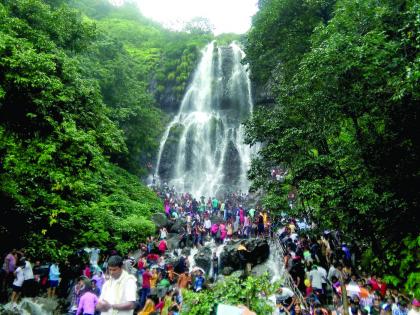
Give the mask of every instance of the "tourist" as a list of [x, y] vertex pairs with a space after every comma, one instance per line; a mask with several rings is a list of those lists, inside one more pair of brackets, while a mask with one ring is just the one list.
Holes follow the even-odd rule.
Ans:
[[25, 264], [23, 268], [24, 280], [22, 287], [22, 295], [26, 297], [34, 297], [36, 293], [34, 275], [31, 263], [30, 264], [29, 258], [22, 257], [21, 260], [25, 260]]
[[155, 295], [149, 295], [146, 300], [145, 304], [142, 310], [137, 313], [137, 315], [151, 315], [154, 311], [155, 313], [155, 306], [158, 304], [159, 300], [157, 296]]
[[164, 238], [160, 240], [158, 247], [159, 250], [161, 255], [164, 255], [166, 251], [168, 248], [166, 240]]
[[167, 229], [165, 227], [161, 227], [159, 233], [160, 231], [160, 237], [159, 235], [160, 240], [166, 239], [167, 237], [167, 233], [168, 235]]
[[97, 289], [101, 292], [103, 285], [105, 281], [105, 278], [103, 272], [101, 270], [97, 270], [93, 276], [92, 279], [92, 281], [95, 281]]
[[55, 297], [56, 293], [56, 288], [57, 288], [59, 284], [60, 276], [59, 264], [58, 262], [54, 262], [50, 267], [49, 270], [49, 274], [48, 278], [49, 280], [48, 297]]
[[81, 295], [77, 310], [76, 315], [94, 315], [95, 313], [96, 306], [98, 302], [98, 298], [92, 291], [92, 285], [90, 280], [86, 279], [84, 285], [84, 293]]
[[187, 289], [189, 285], [190, 283], [191, 285], [191, 276], [190, 276], [188, 271], [186, 271], [183, 273], [178, 277], [177, 286], [180, 289]]
[[142, 275], [142, 287], [140, 297], [140, 307], [141, 309], [144, 305], [147, 297], [150, 293], [151, 289], [151, 279], [153, 278], [153, 274], [149, 271], [149, 267], [147, 266], [145, 266], [145, 270]]
[[16, 267], [17, 267], [13, 274], [14, 276], [14, 280], [12, 284], [12, 289], [11, 302], [13, 306], [16, 306], [17, 302], [19, 299], [22, 291], [22, 287], [24, 282], [24, 274], [25, 260], [21, 260], [17, 263]]
[[123, 263], [122, 257], [115, 255], [109, 258], [108, 263], [108, 270], [110, 277], [104, 284], [102, 290], [96, 309], [101, 311], [101, 315], [112, 315], [117, 313], [119, 315], [132, 315], [135, 306], [137, 286], [135, 277], [129, 274], [124, 270], [122, 269]]
[[159, 282], [156, 287], [157, 291], [157, 294], [159, 298], [163, 298], [170, 287], [171, 286], [170, 282], [166, 276], [164, 276]]
[[161, 315], [168, 315], [169, 313], [169, 309], [172, 305], [172, 297], [173, 291], [171, 290], [169, 290], [166, 294], [163, 300], [163, 307], [161, 311]]
[[198, 270], [198, 274], [195, 278], [194, 283], [194, 291], [197, 292], [201, 291], [203, 288], [203, 284], [204, 286], [205, 279], [203, 275], [203, 271], [202, 270]]
[[243, 271], [246, 265], [247, 259], [247, 253], [251, 252], [246, 248], [245, 243], [245, 241], [242, 241], [238, 247], [237, 250], [239, 255], [240, 269]]
[[16, 268], [17, 256], [17, 251], [16, 249], [12, 249], [5, 257], [1, 272], [2, 276], [1, 291], [5, 291], [12, 283], [14, 280], [14, 273]]

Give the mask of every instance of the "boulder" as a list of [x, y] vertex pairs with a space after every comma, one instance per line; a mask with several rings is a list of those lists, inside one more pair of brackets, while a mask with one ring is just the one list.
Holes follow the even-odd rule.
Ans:
[[219, 224], [224, 222], [224, 221], [223, 217], [219, 216], [216, 216], [214, 215], [210, 217], [211, 222], [214, 224], [214, 223]]
[[[254, 266], [263, 262], [268, 258], [270, 250], [269, 246], [267, 241], [263, 239], [249, 239], [245, 240], [245, 247], [251, 252], [246, 254], [246, 262]], [[242, 240], [232, 240], [226, 244], [220, 256], [220, 261], [222, 266], [227, 267], [231, 267], [235, 270], [239, 270], [240, 262], [239, 255], [237, 249], [240, 244]]]
[[244, 273], [244, 271], [242, 270], [236, 270], [238, 271], [234, 271], [233, 274], [232, 272], [230, 276], [232, 277], [239, 278], [243, 277]]
[[154, 213], [151, 218], [151, 219], [156, 226], [158, 228], [165, 227], [169, 226], [169, 221], [165, 214], [163, 213]]
[[185, 256], [189, 256], [191, 252], [191, 248], [189, 247], [184, 247], [181, 252], [181, 255]]
[[173, 233], [168, 233], [167, 238], [167, 244], [169, 249], [171, 250], [175, 249], [179, 247], [179, 234]]
[[194, 256], [195, 265], [203, 269], [207, 275], [209, 273], [211, 266], [211, 259], [212, 251], [209, 247], [205, 246], [205, 247], [200, 248], [198, 252]]
[[227, 276], [231, 274], [234, 270], [234, 268], [230, 267], [224, 267], [222, 270], [222, 275]]
[[[251, 274], [255, 276], [260, 276], [264, 274], [264, 273], [268, 271], [269, 272], [268, 268], [267, 268], [266, 264], [260, 264], [253, 267], [252, 266]], [[269, 274], [270, 276], [270, 273]]]
[[174, 233], [179, 233], [183, 232], [185, 224], [187, 224], [183, 221], [185, 220], [179, 219], [175, 221], [169, 229], [169, 232]]

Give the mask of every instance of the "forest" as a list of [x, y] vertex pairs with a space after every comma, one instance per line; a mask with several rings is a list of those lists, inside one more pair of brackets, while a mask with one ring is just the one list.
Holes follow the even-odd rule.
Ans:
[[2, 215], [0, 227], [1, 248], [2, 252], [11, 246], [25, 246], [29, 252], [43, 258], [63, 259], [85, 244], [104, 248], [115, 245], [121, 251], [137, 247], [138, 241], [155, 230], [149, 215], [162, 210], [162, 201], [138, 180], [149, 172], [148, 165], [153, 161], [163, 128], [168, 119], [162, 107], [169, 112], [180, 99], [199, 56], [200, 48], [210, 39], [210, 34], [202, 33], [170, 32], [153, 22], [144, 18], [132, 4], [117, 8], [105, 1], [62, 1], [20, 0], [0, 2], [0, 150], [0, 200]]
[[[339, 227], [348, 240], [355, 243], [364, 269], [387, 274], [387, 281], [419, 293], [420, 273], [419, 200], [420, 168], [419, 108], [420, 86], [420, 5], [417, 1], [325, 0], [318, 1], [292, 0], [259, 1], [260, 9], [254, 20], [246, 42], [247, 61], [250, 65], [253, 82], [265, 88], [266, 94], [259, 109], [247, 123], [247, 142], [264, 144], [249, 174], [255, 189], [262, 188], [266, 192], [265, 203], [267, 207], [306, 216], [322, 229]], [[266, 179], [273, 165], [289, 169], [285, 186]], [[287, 196], [290, 191], [298, 191], [299, 201], [295, 209], [288, 209]]]
[[[0, 240], [0, 252], [5, 252], [12, 247], [24, 247], [31, 254], [44, 259], [63, 260], [87, 244], [103, 249], [114, 247], [125, 253], [156, 231], [150, 215], [163, 211], [163, 202], [142, 183], [155, 160], [160, 138], [172, 114], [176, 112], [200, 57], [200, 50], [213, 39], [223, 42], [240, 41], [244, 48], [254, 90], [255, 110], [252, 117], [245, 123], [247, 144], [262, 144], [248, 174], [254, 191], [264, 191], [262, 205], [274, 212], [309, 218], [320, 230], [340, 229], [347, 240], [357, 245], [364, 270], [386, 274], [387, 281], [420, 297], [420, 210], [420, 126], [420, 4], [414, 0], [260, 0], [249, 32], [244, 35], [227, 34], [217, 37], [207, 29], [193, 27], [177, 32], [168, 30], [146, 18], [131, 4], [115, 7], [105, 0], [0, 0]], [[272, 167], [281, 167], [289, 171], [282, 185], [270, 177]], [[292, 209], [288, 205], [288, 193], [297, 192], [298, 201]]]

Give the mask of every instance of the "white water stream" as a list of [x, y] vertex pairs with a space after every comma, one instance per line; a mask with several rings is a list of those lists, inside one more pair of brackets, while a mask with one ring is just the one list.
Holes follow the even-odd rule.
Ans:
[[178, 112], [166, 129], [161, 140], [156, 165], [155, 176], [181, 192], [189, 192], [198, 197], [203, 195], [211, 197], [227, 190], [235, 190], [248, 191], [249, 184], [246, 174], [251, 162], [252, 149], [244, 143], [244, 132], [242, 124], [251, 114], [253, 109], [250, 81], [246, 66], [241, 64], [244, 54], [238, 44], [233, 43], [226, 47], [218, 47], [214, 41], [203, 49], [201, 59], [189, 87], [184, 96]]

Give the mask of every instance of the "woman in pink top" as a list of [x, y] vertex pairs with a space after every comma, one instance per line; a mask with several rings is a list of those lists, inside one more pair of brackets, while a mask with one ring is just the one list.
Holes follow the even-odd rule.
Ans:
[[219, 227], [216, 223], [212, 225], [211, 228], [211, 232], [213, 237], [215, 237], [217, 232], [219, 228]]
[[220, 236], [221, 241], [223, 244], [223, 242], [226, 237], [227, 233], [225, 224], [220, 224], [221, 235]]
[[167, 249], [167, 243], [165, 239], [162, 239], [159, 243], [158, 248], [162, 255], [164, 254]]
[[239, 211], [240, 221], [240, 225], [243, 225], [244, 223], [244, 212], [243, 208], [240, 208]]
[[81, 297], [78, 306], [77, 310], [76, 315], [94, 315], [95, 313], [95, 309], [96, 305], [98, 302], [98, 297], [91, 291], [92, 289], [91, 283], [88, 279], [85, 282], [85, 287], [86, 291]]

